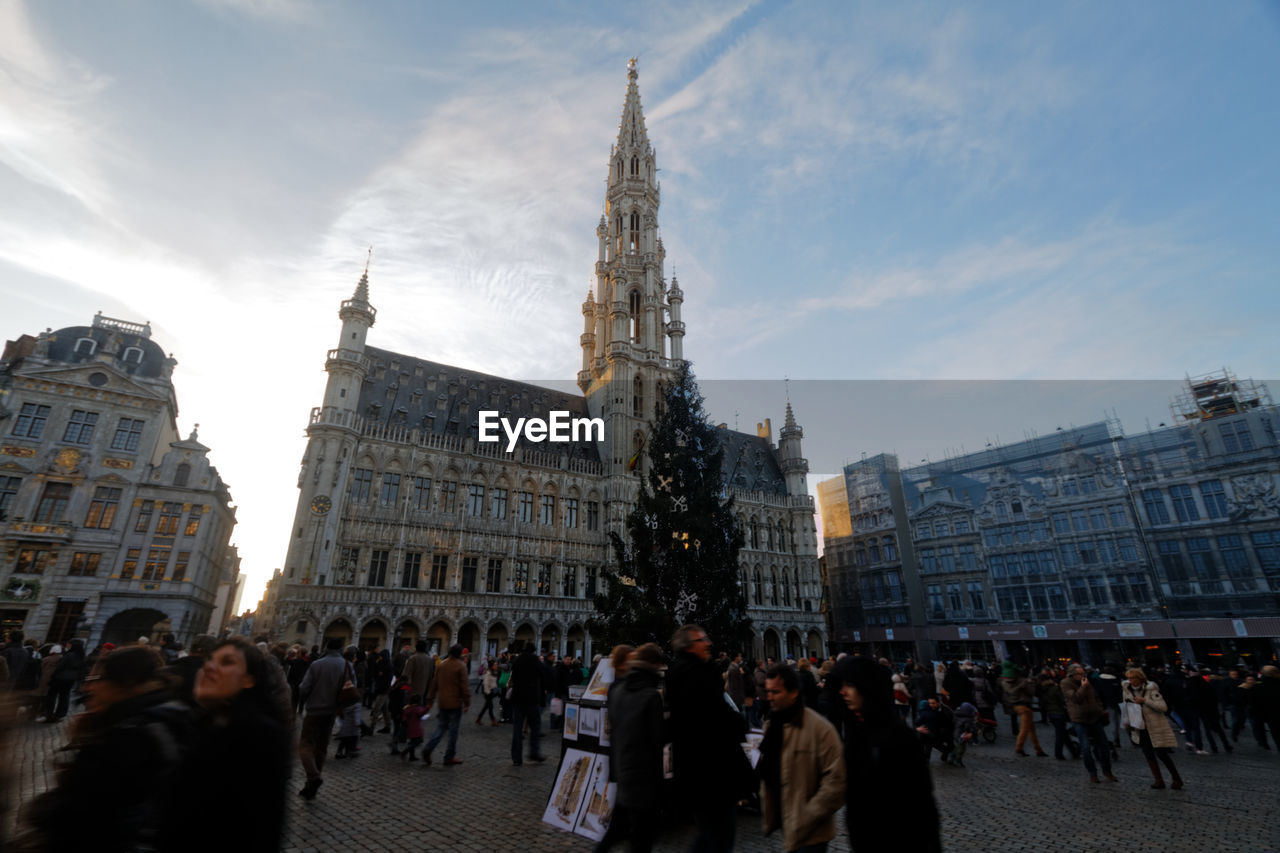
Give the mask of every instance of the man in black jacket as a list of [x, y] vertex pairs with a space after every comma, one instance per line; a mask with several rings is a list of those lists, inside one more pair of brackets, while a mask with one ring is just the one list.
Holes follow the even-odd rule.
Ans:
[[511, 702], [513, 710], [513, 725], [511, 751], [512, 763], [516, 766], [522, 766], [523, 732], [524, 722], [528, 721], [530, 728], [529, 761], [540, 762], [546, 760], [540, 751], [541, 728], [541, 700], [547, 685], [542, 665], [535, 654], [532, 642], [525, 644], [519, 656], [513, 664], [508, 689], [511, 693]]
[[755, 780], [740, 745], [745, 738], [745, 722], [725, 701], [721, 676], [711, 658], [711, 642], [705, 631], [697, 625], [685, 625], [675, 632], [672, 641], [675, 660], [666, 677], [676, 783], [684, 801], [692, 808], [699, 831], [693, 847], [698, 851], [729, 851], [734, 846], [736, 803], [755, 789]]

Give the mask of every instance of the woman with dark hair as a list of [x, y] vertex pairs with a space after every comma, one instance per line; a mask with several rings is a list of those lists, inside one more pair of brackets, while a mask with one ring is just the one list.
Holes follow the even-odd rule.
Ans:
[[197, 677], [194, 694], [202, 713], [195, 742], [184, 759], [166, 812], [159, 848], [163, 851], [279, 851], [285, 817], [285, 787], [290, 773], [291, 747], [289, 732], [291, 709], [284, 703], [280, 669], [269, 665], [261, 651], [243, 637], [233, 636], [218, 643]]
[[[845, 743], [847, 824], [854, 853], [889, 850], [905, 850], [935, 853], [941, 850], [938, 814], [927, 764], [918, 739], [895, 710], [890, 671], [870, 658], [858, 656], [840, 659], [832, 673], [840, 680], [840, 693], [848, 710], [844, 724]], [[907, 813], [912, 819], [902, 822], [884, 821], [884, 814]]]
[[183, 747], [189, 741], [191, 728], [187, 708], [172, 699], [162, 678], [163, 661], [157, 651], [145, 646], [129, 646], [103, 654], [83, 683], [87, 711], [73, 720], [70, 745], [71, 761], [62, 767], [57, 787], [34, 800], [24, 817], [33, 830], [15, 839], [7, 851], [101, 851], [111, 853], [151, 848], [164, 812], [159, 801], [163, 792], [171, 790]]

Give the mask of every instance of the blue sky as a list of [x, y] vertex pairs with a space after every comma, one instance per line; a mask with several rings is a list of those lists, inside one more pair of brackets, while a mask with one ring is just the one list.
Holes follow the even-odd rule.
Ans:
[[[304, 3], [287, 0], [0, 4], [0, 335], [85, 323], [95, 312], [152, 323], [158, 343], [175, 353], [184, 432], [196, 420], [242, 510], [236, 538], [253, 581], [245, 605], [284, 555], [306, 414], [322, 393], [324, 352], [337, 339], [336, 303], [348, 296], [373, 244], [374, 345], [513, 377], [568, 380], [579, 368], [580, 303], [590, 283], [608, 154], [623, 102], [626, 58], [639, 56], [640, 86], [664, 192], [659, 225], [685, 295], [686, 352], [704, 379], [1173, 379], [1226, 366], [1259, 379], [1280, 376], [1274, 329], [1278, 303], [1280, 11], [1275, 3], [876, 4], [830, 3], [515, 4]], [[848, 456], [897, 448], [907, 459], [1053, 427], [1064, 418], [1011, 405], [964, 435], [935, 424], [851, 424]], [[1145, 401], [1080, 398], [1078, 423], [1112, 405], [1132, 430], [1168, 412], [1163, 389]], [[742, 426], [781, 415], [781, 399], [772, 411], [742, 411]], [[886, 428], [896, 446], [861, 447]], [[710, 399], [718, 418], [733, 420], [730, 404]]]

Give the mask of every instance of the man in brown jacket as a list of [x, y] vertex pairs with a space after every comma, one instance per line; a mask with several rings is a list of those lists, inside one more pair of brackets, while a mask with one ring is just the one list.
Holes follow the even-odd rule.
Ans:
[[449, 648], [447, 658], [439, 664], [429, 687], [426, 702], [428, 709], [438, 699], [437, 728], [424, 747], [423, 760], [429, 766], [431, 762], [431, 753], [448, 731], [448, 742], [444, 762], [445, 767], [463, 763], [456, 756], [456, 752], [461, 716], [470, 709], [470, 696], [466, 667], [462, 661], [463, 647], [456, 644]]
[[824, 850], [835, 834], [835, 814], [844, 804], [846, 777], [842, 742], [831, 723], [815, 710], [806, 708], [800, 697], [800, 685], [797, 673], [788, 666], [779, 664], [766, 673], [766, 689], [771, 705], [771, 716], [765, 727], [759, 764], [764, 831], [768, 834], [781, 827], [783, 851]]
[[1059, 684], [1067, 703], [1068, 718], [1075, 726], [1086, 768], [1093, 783], [1099, 782], [1095, 757], [1101, 762], [1104, 777], [1113, 783], [1119, 781], [1112, 773], [1110, 757], [1110, 745], [1107, 738], [1103, 720], [1107, 713], [1104, 705], [1080, 664], [1073, 664], [1068, 667], [1067, 677]]

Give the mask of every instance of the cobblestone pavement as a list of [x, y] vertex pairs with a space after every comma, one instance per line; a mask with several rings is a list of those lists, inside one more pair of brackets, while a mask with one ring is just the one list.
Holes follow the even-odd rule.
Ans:
[[[1274, 816], [1280, 800], [1280, 755], [1261, 750], [1246, 734], [1234, 755], [1196, 756], [1182, 749], [1174, 756], [1188, 786], [1184, 791], [1150, 790], [1151, 778], [1139, 751], [1125, 745], [1115, 771], [1121, 782], [1092, 784], [1079, 762], [1015, 757], [1005, 723], [998, 743], [971, 748], [963, 769], [932, 764], [946, 851], [1092, 851], [1096, 850], [1251, 851], [1280, 850], [1280, 830]], [[441, 767], [442, 748], [430, 768], [388, 756], [385, 736], [366, 737], [357, 759], [328, 762], [319, 798], [308, 804], [293, 793], [300, 785], [300, 770], [291, 786], [286, 851], [417, 851], [443, 849], [463, 851], [590, 851], [592, 843], [539, 822], [556, 773], [556, 761], [513, 767], [509, 759], [510, 727], [477, 726], [467, 719], [458, 744], [462, 766]], [[25, 802], [52, 783], [51, 758], [65, 738], [66, 725], [27, 724], [13, 732], [10, 769], [17, 782], [19, 802]], [[738, 824], [738, 851], [779, 851], [779, 840], [761, 837], [758, 816], [743, 811]], [[657, 850], [686, 851], [690, 835], [686, 829], [666, 833]], [[846, 853], [845, 816], [842, 812], [832, 853]], [[560, 737], [553, 733], [544, 740], [544, 752], [559, 755]], [[911, 820], [910, 814], [867, 816], [861, 819]], [[1052, 731], [1039, 730], [1051, 742]]]

